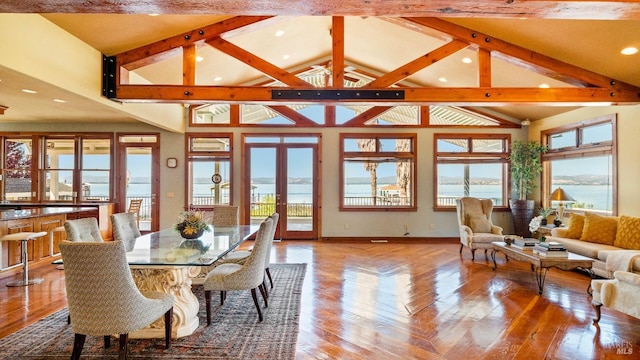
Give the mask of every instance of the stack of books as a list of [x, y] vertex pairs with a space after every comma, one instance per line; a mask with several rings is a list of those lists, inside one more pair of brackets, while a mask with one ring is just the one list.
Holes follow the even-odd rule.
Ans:
[[535, 245], [533, 250], [535, 255], [536, 254], [542, 257], [568, 257], [568, 253], [565, 246], [562, 243], [550, 241], [552, 242], [541, 242]]
[[519, 249], [532, 251], [534, 249], [535, 245], [539, 243], [539, 240], [531, 238], [519, 238], [521, 239], [517, 239], [513, 240], [513, 242], [511, 246]]

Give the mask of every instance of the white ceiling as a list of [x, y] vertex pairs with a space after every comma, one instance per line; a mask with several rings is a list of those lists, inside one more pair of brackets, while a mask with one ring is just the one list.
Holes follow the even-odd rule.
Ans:
[[[485, 33], [554, 58], [640, 87], [640, 54], [625, 57], [618, 52], [623, 48], [632, 45], [640, 47], [640, 21], [522, 19], [469, 19], [457, 18], [447, 20], [471, 29]], [[112, 55], [229, 18], [223, 16], [201, 15], [163, 15], [159, 16], [99, 14], [48, 14], [42, 16], [104, 54]], [[251, 27], [249, 32], [240, 32], [227, 40], [260, 57], [282, 68], [289, 69], [310, 65], [329, 59], [331, 54], [331, 17], [288, 17], [284, 16]], [[96, 119], [118, 121], [133, 120], [125, 114], [61, 88], [0, 67], [0, 105], [9, 107], [0, 118], [0, 122], [32, 120], [47, 121]], [[345, 22], [345, 62], [356, 69], [374, 74], [386, 73], [442, 45], [443, 40], [418, 33], [376, 17], [346, 17]], [[436, 86], [459, 87], [477, 86], [477, 64], [473, 50], [463, 50], [411, 76], [406, 82], [420, 86]], [[238, 85], [264, 81], [263, 75], [254, 69], [206, 45], [198, 49], [198, 54], [206, 59], [197, 67], [197, 84]], [[492, 85], [503, 87], [537, 86], [543, 82], [552, 86], [565, 87], [569, 85], [494, 59], [492, 65]], [[137, 73], [153, 83], [180, 84], [182, 77], [182, 57], [177, 57], [139, 69]], [[534, 120], [572, 109], [575, 107], [516, 105], [490, 109], [517, 120], [528, 119]], [[41, 88], [37, 96], [20, 92], [26, 85]], [[69, 101], [65, 104], [52, 103], [51, 98], [62, 98]], [[461, 60], [464, 56], [473, 59], [473, 64], [464, 64]], [[276, 30], [284, 30], [285, 34], [279, 38], [274, 36]], [[448, 79], [447, 83], [439, 82], [440, 76]], [[220, 76], [222, 81], [214, 81], [215, 76]]]

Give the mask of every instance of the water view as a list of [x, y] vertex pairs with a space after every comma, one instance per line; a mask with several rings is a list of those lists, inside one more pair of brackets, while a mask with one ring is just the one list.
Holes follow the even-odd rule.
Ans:
[[[561, 185], [577, 202], [564, 204], [568, 208], [575, 207], [611, 211], [611, 187], [604, 185], [570, 185]], [[312, 203], [311, 184], [289, 184], [289, 203]], [[477, 197], [499, 199], [502, 191], [500, 185], [471, 185], [471, 195]], [[371, 196], [370, 184], [350, 184], [345, 186], [346, 197], [362, 197]], [[438, 197], [459, 197], [463, 192], [463, 184], [440, 185]], [[256, 184], [253, 192], [254, 198], [258, 201], [267, 197], [273, 196], [274, 183], [267, 183], [263, 184]], [[150, 183], [129, 183], [129, 196], [146, 195], [150, 193]], [[90, 185], [90, 196], [107, 196], [108, 184], [95, 183]], [[206, 197], [211, 195], [211, 183], [196, 183], [193, 195]], [[378, 189], [391, 184], [388, 183], [379, 183]]]

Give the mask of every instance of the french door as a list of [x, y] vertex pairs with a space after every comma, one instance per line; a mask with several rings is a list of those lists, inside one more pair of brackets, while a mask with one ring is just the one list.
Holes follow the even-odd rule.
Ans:
[[243, 208], [248, 210], [243, 213], [245, 223], [258, 224], [274, 211], [280, 213], [280, 219], [274, 240], [291, 239], [318, 239], [318, 216], [319, 212], [318, 195], [318, 137], [289, 137], [285, 136], [269, 137], [258, 137], [245, 137], [245, 178], [250, 181], [243, 181]]
[[159, 136], [155, 134], [131, 135], [118, 134], [118, 160], [117, 165], [118, 190], [116, 196], [119, 206], [119, 213], [128, 211], [131, 200], [142, 200], [138, 215], [140, 232], [159, 231], [159, 204], [157, 195], [159, 191]]

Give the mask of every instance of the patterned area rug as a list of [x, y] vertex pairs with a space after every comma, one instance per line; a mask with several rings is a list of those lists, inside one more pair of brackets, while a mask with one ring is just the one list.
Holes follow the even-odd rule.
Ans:
[[[274, 282], [274, 287], [270, 292], [268, 308], [263, 308], [264, 322], [259, 322], [250, 291], [229, 291], [224, 306], [219, 306], [219, 294], [212, 294], [212, 325], [207, 327], [202, 286], [194, 285], [193, 290], [200, 302], [200, 325], [193, 335], [172, 340], [171, 349], [164, 349], [164, 339], [130, 339], [128, 345], [128, 359], [294, 359], [295, 355], [299, 321], [301, 290], [306, 270], [306, 264], [272, 264], [270, 268]], [[67, 324], [67, 308], [40, 320], [34, 324], [0, 340], [0, 359], [68, 359], [72, 353], [73, 337], [71, 326]], [[117, 359], [118, 338], [112, 338], [110, 349], [105, 349], [102, 337], [87, 336], [81, 358], [94, 359]]]

